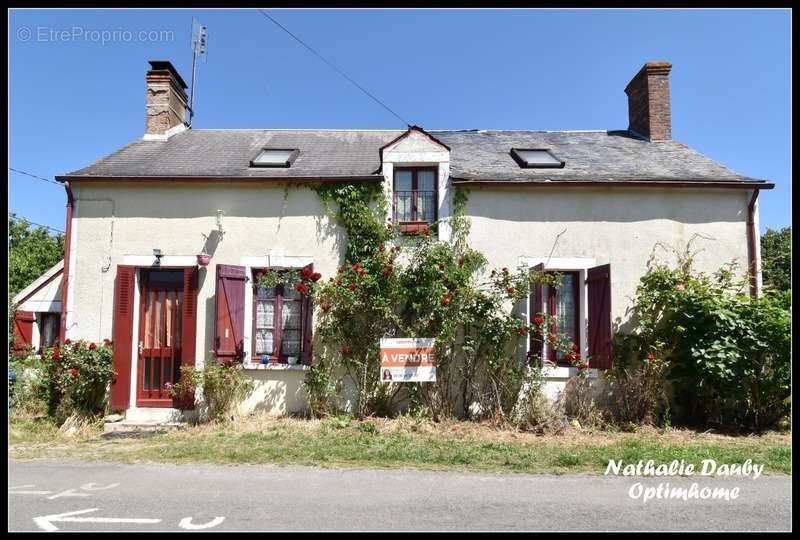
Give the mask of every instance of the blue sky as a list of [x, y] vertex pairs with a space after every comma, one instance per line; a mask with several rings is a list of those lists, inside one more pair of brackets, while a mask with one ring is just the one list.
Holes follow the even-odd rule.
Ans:
[[[786, 10], [269, 10], [273, 16], [409, 121], [429, 129], [520, 129], [549, 130], [626, 129], [627, 103], [623, 88], [646, 60], [666, 60], [674, 63], [671, 75], [673, 137], [742, 174], [773, 181], [777, 188], [760, 194], [761, 230], [790, 225], [790, 12]], [[208, 61], [198, 67], [195, 128], [400, 128], [404, 126], [255, 10], [12, 10], [10, 15], [9, 166], [48, 178], [82, 167], [141, 137], [144, 129], [144, 75], [150, 59], [170, 59], [188, 81], [191, 70], [191, 20], [196, 17], [210, 29]], [[64, 229], [64, 188], [9, 171], [10, 210], [41, 224]]]

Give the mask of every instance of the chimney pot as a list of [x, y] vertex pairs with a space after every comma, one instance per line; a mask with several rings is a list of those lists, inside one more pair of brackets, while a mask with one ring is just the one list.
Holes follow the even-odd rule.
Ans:
[[671, 140], [671, 118], [669, 84], [669, 74], [672, 66], [669, 62], [655, 61], [646, 63], [624, 89], [628, 97], [629, 130], [645, 137], [652, 141]]
[[146, 74], [146, 125], [145, 138], [165, 138], [176, 131], [179, 126], [183, 128], [187, 126], [189, 114], [187, 103], [186, 84], [170, 61], [149, 61], [151, 68]]

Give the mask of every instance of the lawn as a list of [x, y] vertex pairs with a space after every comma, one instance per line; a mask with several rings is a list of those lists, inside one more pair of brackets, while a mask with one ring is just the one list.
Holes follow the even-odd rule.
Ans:
[[288, 418], [274, 419], [258, 416], [241, 419], [229, 425], [203, 425], [136, 437], [105, 437], [100, 427], [88, 427], [68, 436], [46, 420], [12, 418], [9, 425], [9, 457], [16, 459], [72, 459], [135, 463], [139, 462], [240, 464], [311, 465], [326, 467], [392, 468], [407, 467], [422, 469], [530, 473], [580, 473], [603, 474], [610, 459], [632, 462], [653, 459], [658, 464], [682, 459], [697, 464], [708, 457], [725, 463], [741, 463], [747, 459], [765, 465], [764, 472], [770, 474], [791, 474], [791, 435], [773, 432], [761, 435], [735, 436], [675, 429], [669, 430], [643, 429], [635, 433], [571, 431], [559, 436], [543, 436], [496, 428], [490, 425], [464, 422], [433, 423], [409, 418], [368, 420], [361, 422], [340, 418], [309, 420]]

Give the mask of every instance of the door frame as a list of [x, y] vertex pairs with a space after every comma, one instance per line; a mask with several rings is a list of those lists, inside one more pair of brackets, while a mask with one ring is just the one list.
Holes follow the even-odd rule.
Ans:
[[[137, 306], [137, 315], [132, 334], [132, 338], [136, 338], [132, 343], [132, 347], [135, 358], [135, 371], [132, 365], [132, 371], [137, 377], [132, 377], [133, 395], [135, 406], [141, 408], [171, 408], [174, 403], [174, 398], [146, 398], [141, 396], [140, 385], [141, 372], [144, 368], [144, 358], [139, 352], [139, 345], [144, 339], [144, 319], [145, 297], [144, 293], [145, 282], [142, 278], [144, 271], [181, 271], [181, 277], [178, 290], [182, 292], [183, 288], [185, 267], [161, 266], [155, 267], [154, 266], [137, 268], [138, 293]], [[173, 361], [178, 361], [182, 366], [182, 349], [173, 350]], [[183, 319], [184, 302], [182, 302], [179, 317]], [[181, 346], [183, 346], [183, 327], [181, 323]], [[163, 376], [163, 364], [160, 368]]]

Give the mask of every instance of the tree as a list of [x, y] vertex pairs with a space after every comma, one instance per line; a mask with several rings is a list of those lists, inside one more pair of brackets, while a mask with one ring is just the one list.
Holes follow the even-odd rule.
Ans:
[[762, 275], [765, 286], [778, 290], [787, 291], [791, 290], [791, 227], [786, 227], [779, 230], [768, 229], [761, 239]]
[[64, 257], [64, 234], [52, 235], [45, 227], [32, 227], [28, 221], [13, 214], [9, 214], [9, 271], [8, 280], [10, 297], [18, 293]]

